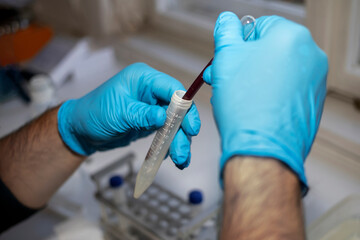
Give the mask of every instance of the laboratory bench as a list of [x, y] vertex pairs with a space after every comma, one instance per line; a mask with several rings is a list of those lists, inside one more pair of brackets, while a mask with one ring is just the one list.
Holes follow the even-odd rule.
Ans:
[[[303, 201], [306, 224], [308, 226], [333, 206], [346, 197], [353, 194], [360, 194], [360, 114], [349, 104], [328, 96], [326, 101], [324, 113], [319, 132], [310, 155], [306, 161], [305, 167], [310, 189]], [[92, 90], [131, 62], [141, 61], [178, 78], [187, 88], [211, 57], [211, 52], [203, 51], [195, 55], [193, 50], [196, 46], [189, 42], [182, 43], [168, 36], [164, 37], [161, 33], [152, 32], [137, 35], [111, 45], [96, 48], [89, 58], [78, 65], [72, 79], [56, 89], [56, 97], [58, 104], [70, 98], [77, 98]], [[104, 152], [98, 152], [88, 158], [51, 200], [46, 209], [32, 217], [0, 236], [0, 240], [23, 239], [49, 239], [54, 235], [56, 226], [70, 218], [81, 215], [90, 221], [96, 222], [99, 216], [99, 206], [94, 198], [95, 188], [94, 184], [90, 179], [90, 175], [122, 156], [130, 152], [135, 154], [135, 169], [139, 169], [154, 135], [150, 136], [132, 143], [126, 147]], [[176, 168], [169, 158], [165, 160], [160, 169], [155, 181], [172, 191], [176, 192], [180, 197], [186, 199], [189, 191], [193, 189], [201, 189], [204, 193], [204, 206], [209, 206], [220, 200], [223, 194], [218, 181], [220, 150], [220, 140], [213, 117], [210, 102], [211, 90], [209, 86], [204, 86], [195, 98], [195, 102], [199, 111], [202, 124], [199, 135], [193, 138], [191, 149], [192, 159], [189, 167], [181, 171]], [[0, 138], [28, 122], [31, 118], [30, 108], [17, 98], [0, 104]]]

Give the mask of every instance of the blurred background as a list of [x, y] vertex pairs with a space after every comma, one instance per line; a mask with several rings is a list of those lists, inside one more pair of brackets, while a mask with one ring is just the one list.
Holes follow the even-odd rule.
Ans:
[[[239, 16], [250, 15], [257, 17], [264, 15], [280, 15], [308, 27], [317, 43], [329, 56], [328, 94], [320, 130], [311, 153], [305, 165], [311, 191], [303, 200], [308, 239], [360, 239], [360, 14], [360, 1], [354, 0], [122, 0], [0, 0], [0, 138], [13, 131], [51, 107], [71, 98], [78, 98], [96, 87], [129, 64], [141, 61], [175, 77], [187, 88], [213, 55], [213, 28], [218, 14], [226, 10], [234, 11]], [[131, 152], [131, 171], [138, 171], [152, 140], [152, 135], [127, 147], [92, 155], [85, 162], [59, 191], [44, 210], [0, 236], [0, 240], [7, 239], [46, 239], [171, 239], [160, 232], [158, 237], [124, 235], [109, 234], [108, 226], [112, 219], [104, 211], [116, 211], [100, 195], [117, 187], [107, 180], [114, 175], [130, 176], [122, 170], [115, 169], [116, 163]], [[189, 193], [195, 189], [202, 193], [201, 211], [205, 217], [218, 208], [222, 195], [218, 182], [218, 160], [220, 156], [220, 141], [213, 118], [210, 104], [211, 88], [204, 85], [195, 98], [202, 122], [202, 128], [198, 137], [193, 138], [192, 151], [192, 163], [188, 169], [179, 172], [168, 159], [164, 162], [155, 181], [166, 194], [172, 194], [185, 203], [189, 201]], [[216, 224], [207, 228], [215, 230], [206, 238], [200, 238], [200, 233], [192, 234], [193, 239], [216, 239]], [[161, 205], [151, 207], [160, 209]], [[143, 224], [140, 219], [136, 224]], [[133, 201], [129, 198], [128, 205]]]

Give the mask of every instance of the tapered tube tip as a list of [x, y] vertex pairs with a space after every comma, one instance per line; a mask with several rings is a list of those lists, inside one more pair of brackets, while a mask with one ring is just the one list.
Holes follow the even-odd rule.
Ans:
[[137, 177], [136, 181], [135, 186], [133, 197], [136, 199], [138, 199], [149, 187], [152, 183], [152, 181], [143, 177], [142, 174], [138, 174]]
[[135, 190], [133, 196], [136, 200], [137, 199], [142, 195], [143, 191], [139, 191], [138, 189], [140, 189], [135, 187]]

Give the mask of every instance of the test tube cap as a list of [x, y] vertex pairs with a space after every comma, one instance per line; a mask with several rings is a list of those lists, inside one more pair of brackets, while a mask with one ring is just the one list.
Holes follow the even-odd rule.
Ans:
[[124, 181], [123, 177], [122, 177], [118, 175], [116, 175], [112, 176], [109, 180], [109, 184], [111, 188], [117, 188], [122, 186], [124, 182]]
[[201, 204], [203, 200], [203, 195], [201, 191], [197, 190], [194, 190], [189, 193], [189, 200], [188, 198], [189, 203], [194, 205]]

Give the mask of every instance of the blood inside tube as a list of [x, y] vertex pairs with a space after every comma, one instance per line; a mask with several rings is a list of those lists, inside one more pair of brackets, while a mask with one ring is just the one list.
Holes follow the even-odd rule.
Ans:
[[202, 86], [204, 82], [203, 78], [203, 74], [206, 68], [212, 64], [213, 59], [212, 58], [209, 62], [201, 72], [189, 88], [183, 97], [184, 100], [191, 100], [195, 95], [201, 87]]

